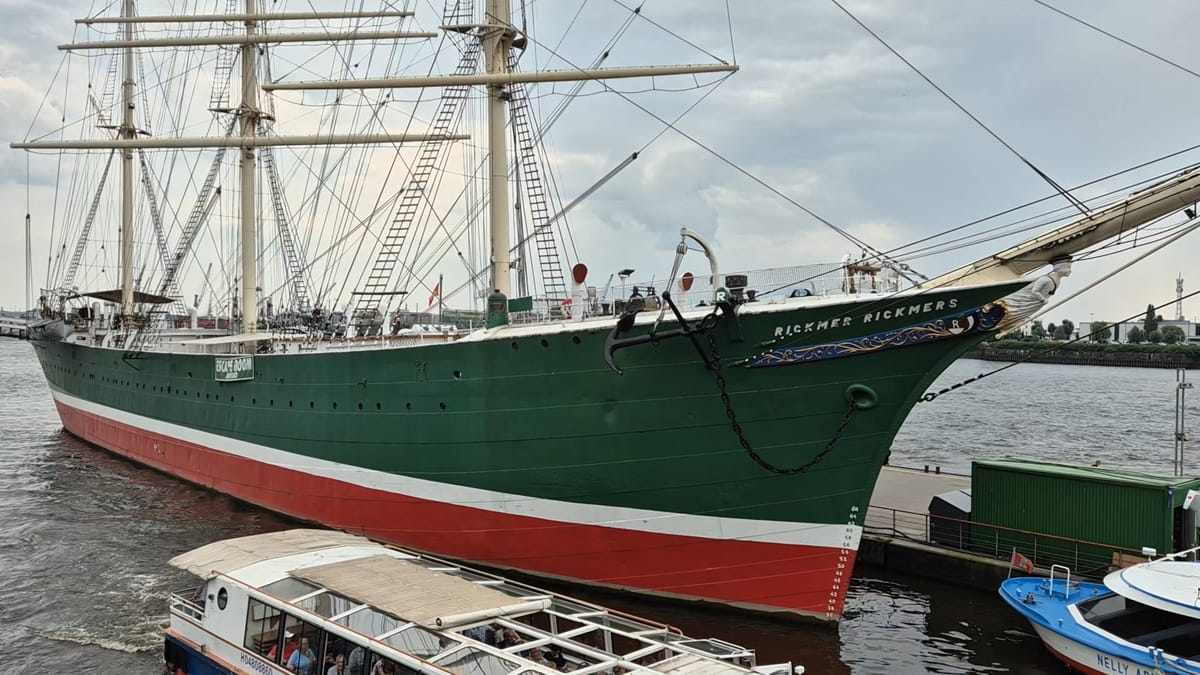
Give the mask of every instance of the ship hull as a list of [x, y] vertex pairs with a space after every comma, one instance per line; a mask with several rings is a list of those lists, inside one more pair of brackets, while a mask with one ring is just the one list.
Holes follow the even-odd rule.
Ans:
[[[623, 375], [606, 368], [602, 356], [607, 330], [570, 329], [547, 335], [515, 330], [510, 339], [393, 349], [255, 356], [252, 380], [217, 381], [213, 355], [122, 351], [57, 341], [35, 342], [64, 426], [72, 434], [116, 453], [203, 486], [288, 515], [463, 560], [617, 588], [833, 620], [840, 617], [861, 533], [862, 516], [893, 437], [917, 398], [948, 364], [987, 335], [986, 329], [911, 340], [932, 322], [983, 308], [1016, 285], [925, 292], [917, 301], [877, 299], [744, 315], [719, 325], [712, 338], [720, 350], [729, 405], [723, 403], [715, 377], [689, 339], [634, 346], [616, 354]], [[806, 469], [793, 475], [768, 471], [747, 451], [731, 427], [728, 411], [733, 410], [744, 438], [763, 464]], [[868, 404], [855, 408], [851, 392], [869, 392]], [[918, 310], [896, 316], [895, 306]]]

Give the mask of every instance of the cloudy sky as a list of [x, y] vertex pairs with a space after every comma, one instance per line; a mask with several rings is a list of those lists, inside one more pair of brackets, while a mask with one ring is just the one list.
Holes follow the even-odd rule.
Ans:
[[[723, 0], [645, 0], [642, 14], [612, 49], [606, 66], [692, 61], [735, 60], [742, 68], [684, 118], [679, 127], [726, 159], [882, 251], [1051, 194], [1045, 182], [892, 55], [829, 0], [732, 1], [732, 27]], [[842, 4], [1060, 185], [1073, 187], [1200, 143], [1200, 80], [1064, 17], [1031, 0], [996, 2], [951, 0], [846, 0]], [[714, 242], [726, 270], [777, 267], [838, 260], [853, 248], [815, 220], [688, 140], [668, 130], [632, 164], [572, 214], [571, 229], [580, 258], [593, 270], [589, 282], [601, 285], [617, 269], [629, 267], [662, 277], [668, 271], [680, 226], [694, 228]], [[21, 140], [62, 57], [53, 45], [71, 40], [74, 19], [105, 3], [74, 0], [45, 3], [0, 0], [6, 21], [0, 25], [0, 126], [9, 140]], [[662, 131], [662, 124], [621, 98], [589, 85], [554, 128], [549, 144], [564, 199], [568, 201]], [[1049, 4], [1194, 71], [1200, 71], [1193, 32], [1200, 23], [1200, 5], [1192, 0], [1048, 0]], [[1174, 298], [1176, 275], [1185, 276], [1185, 292], [1200, 288], [1200, 238], [1183, 241], [1063, 307], [1048, 319], [1119, 319]], [[552, 49], [574, 63], [588, 63], [627, 19], [632, 0], [540, 0], [529, 7], [534, 47], [526, 57], [560, 68]], [[23, 302], [26, 165], [24, 153], [6, 150], [0, 163], [0, 198], [8, 206], [0, 233], [0, 304], [9, 309]], [[645, 92], [648, 82], [614, 82], [614, 87], [663, 118], [672, 119], [708, 91], [689, 78], [653, 84], [682, 92]], [[913, 266], [930, 277], [990, 253], [1004, 242], [913, 260]], [[1063, 293], [1081, 288], [1133, 255], [1078, 263]], [[1111, 189], [1200, 160], [1194, 151], [1106, 184]], [[53, 191], [38, 188], [27, 192], [36, 227], [47, 219]], [[43, 279], [47, 237], [35, 234], [35, 280]], [[554, 106], [561, 85], [538, 98], [538, 106]], [[1200, 315], [1200, 297], [1184, 306], [1188, 318]], [[1024, 215], [1067, 204], [1060, 198]], [[576, 15], [563, 47], [555, 47]]]

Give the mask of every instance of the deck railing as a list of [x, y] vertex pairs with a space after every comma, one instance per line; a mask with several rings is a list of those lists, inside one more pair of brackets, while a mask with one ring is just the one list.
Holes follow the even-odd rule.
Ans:
[[1069, 566], [1075, 573], [1092, 578], [1102, 576], [1113, 569], [1144, 560], [1139, 550], [1090, 541], [1006, 527], [990, 525], [967, 520], [907, 511], [888, 507], [870, 505], [864, 523], [864, 533], [906, 539], [923, 544], [1008, 561], [1015, 550], [1043, 569], [1056, 564]]
[[204, 606], [191, 600], [196, 594], [198, 587], [195, 588], [185, 589], [172, 593], [170, 597], [170, 608], [173, 613], [178, 613], [191, 618], [197, 621], [202, 621], [204, 617]]

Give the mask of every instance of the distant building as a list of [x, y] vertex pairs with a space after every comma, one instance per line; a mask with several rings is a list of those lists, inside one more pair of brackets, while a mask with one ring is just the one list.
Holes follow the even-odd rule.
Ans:
[[[1158, 323], [1160, 329], [1166, 326], [1177, 326], [1182, 330], [1187, 344], [1200, 344], [1200, 323], [1186, 320], [1164, 319]], [[1144, 324], [1142, 319], [1110, 325], [1111, 332], [1109, 342], [1129, 343], [1129, 332], [1134, 328], [1142, 330]], [[1082, 337], [1088, 335], [1092, 332], [1092, 322], [1081, 322], [1077, 328], [1075, 337]]]

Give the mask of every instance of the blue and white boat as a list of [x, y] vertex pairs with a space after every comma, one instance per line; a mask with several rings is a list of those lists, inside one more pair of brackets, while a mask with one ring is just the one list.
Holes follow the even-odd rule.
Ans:
[[1094, 675], [1150, 675], [1171, 674], [1200, 675], [1200, 564], [1189, 560], [1199, 549], [1192, 549], [1108, 573], [1101, 584], [1071, 580], [1068, 568], [1054, 565], [1049, 578], [1034, 577], [1010, 578], [1001, 584], [1000, 596], [1030, 622], [1049, 650], [1072, 669]]
[[215, 542], [171, 559], [170, 564], [201, 577], [202, 585], [172, 595], [164, 652], [166, 671], [172, 675], [292, 674], [299, 675], [545, 675], [568, 672], [574, 675], [802, 675], [804, 668], [787, 663], [757, 666], [754, 651], [716, 639], [691, 639], [671, 627], [432, 558], [345, 533], [321, 530], [290, 530]]

